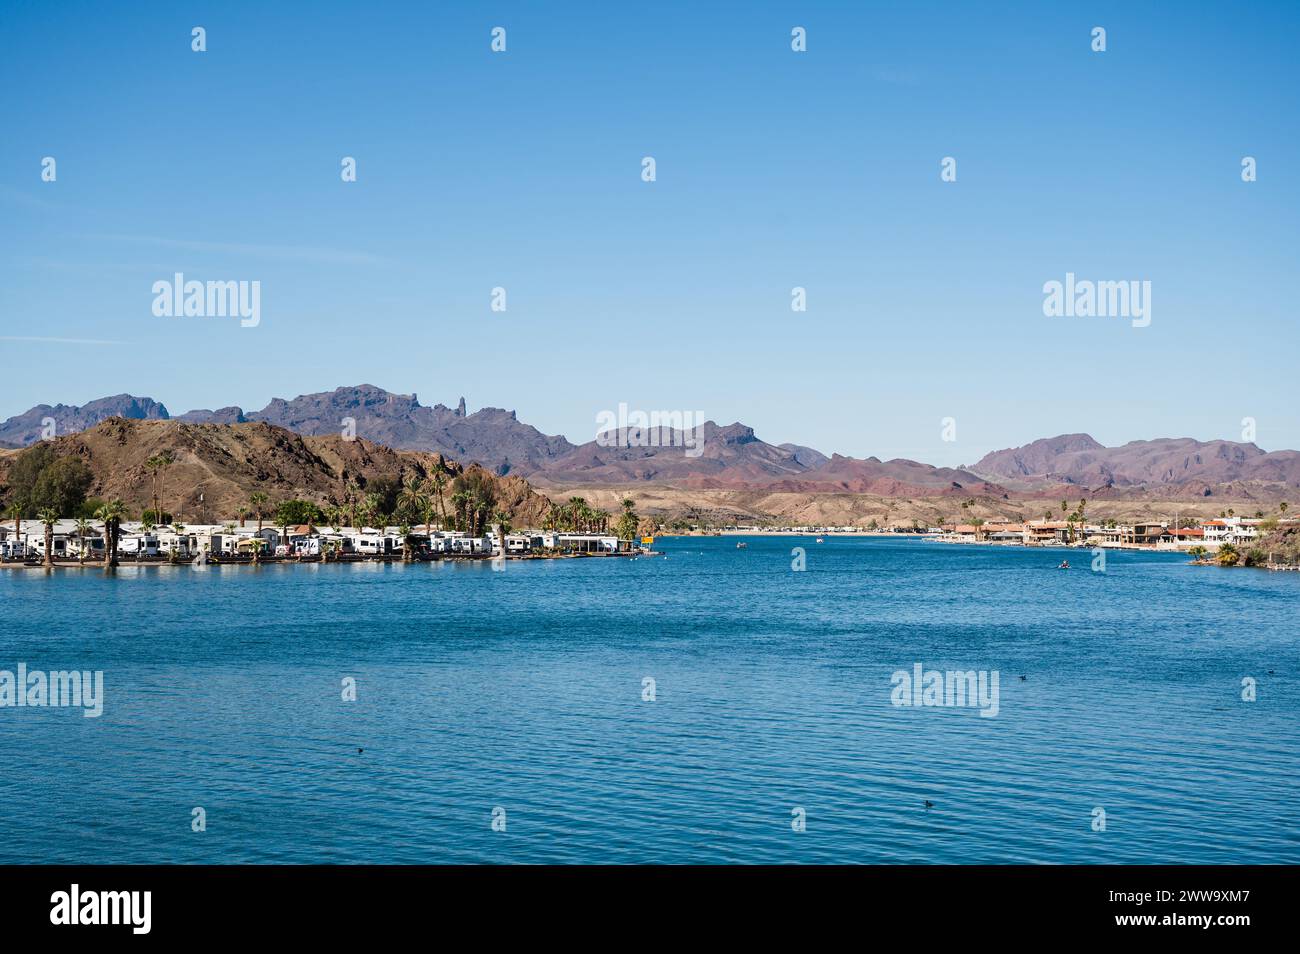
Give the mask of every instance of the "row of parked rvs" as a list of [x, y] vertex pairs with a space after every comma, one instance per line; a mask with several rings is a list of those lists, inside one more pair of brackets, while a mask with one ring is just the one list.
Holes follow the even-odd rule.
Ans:
[[[234, 528], [229, 525], [186, 526], [179, 531], [170, 527], [144, 529], [139, 523], [124, 523], [119, 530], [118, 555], [127, 559], [167, 557], [172, 554], [186, 560], [209, 554], [220, 558], [250, 553], [258, 547], [265, 556], [320, 556], [329, 546], [337, 553], [370, 556], [397, 555], [403, 550], [403, 537], [393, 528], [340, 529], [302, 526], [294, 528]], [[502, 551], [513, 556], [543, 550], [595, 553], [616, 553], [622, 546], [614, 536], [543, 531], [521, 531], [507, 534], [502, 547], [495, 532], [473, 537], [459, 532], [413, 532], [409, 539], [417, 553], [445, 555], [491, 555]], [[7, 560], [39, 558], [44, 556], [44, 526], [25, 520], [20, 533], [15, 531], [11, 522], [0, 524], [0, 558]], [[77, 559], [84, 549], [87, 560], [98, 561], [104, 557], [104, 536], [78, 536], [74, 520], [60, 520], [53, 529], [53, 547], [55, 560]]]

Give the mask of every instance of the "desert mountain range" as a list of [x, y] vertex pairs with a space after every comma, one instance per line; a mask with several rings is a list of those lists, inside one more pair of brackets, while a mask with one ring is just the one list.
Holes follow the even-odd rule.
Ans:
[[478, 463], [498, 475], [522, 476], [542, 488], [665, 485], [685, 490], [774, 495], [845, 494], [889, 498], [999, 498], [1088, 494], [1092, 498], [1120, 497], [1274, 499], [1300, 488], [1300, 451], [1265, 451], [1252, 443], [1160, 438], [1107, 448], [1086, 434], [1063, 435], [988, 454], [967, 468], [945, 468], [905, 459], [851, 458], [798, 445], [765, 443], [744, 423], [702, 425], [703, 451], [694, 457], [684, 452], [682, 434], [665, 430], [654, 435], [659, 446], [625, 447], [594, 440], [576, 446], [563, 436], [545, 434], [518, 419], [514, 411], [489, 407], [467, 414], [463, 397], [457, 407], [421, 405], [415, 395], [396, 394], [370, 384], [275, 400], [257, 412], [235, 407], [193, 410], [174, 417], [154, 399], [123, 394], [80, 405], [40, 405], [0, 423], [0, 442], [9, 447], [28, 445], [42, 436], [45, 419], [53, 419], [57, 436], [79, 432], [111, 418], [203, 425], [265, 424], [300, 436], [308, 453], [320, 454], [330, 439], [337, 440], [343, 455], [352, 443], [339, 437], [351, 420], [362, 447], [443, 455], [462, 464]]

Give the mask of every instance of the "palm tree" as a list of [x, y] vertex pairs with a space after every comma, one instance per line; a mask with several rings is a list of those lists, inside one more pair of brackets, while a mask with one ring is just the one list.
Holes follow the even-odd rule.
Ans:
[[468, 503], [469, 495], [463, 491], [456, 491], [451, 496], [455, 518], [456, 529], [459, 531], [464, 529], [462, 526], [463, 515]]
[[440, 454], [437, 465], [430, 481], [433, 493], [437, 496], [441, 513], [442, 525], [445, 529], [447, 516], [446, 512], [444, 494], [447, 482], [446, 471], [446, 466]]
[[[412, 476], [404, 480], [402, 488], [398, 496], [398, 508], [416, 516], [427, 515], [429, 501], [418, 478]], [[425, 525], [426, 534], [430, 530], [427, 519]]]
[[246, 518], [251, 512], [249, 507], [245, 505], [241, 505], [237, 507], [237, 514], [239, 521], [239, 527], [244, 529]]
[[357, 522], [358, 505], [358, 501], [360, 494], [360, 486], [350, 479], [345, 481], [344, 502], [349, 518], [349, 527], [355, 527]]
[[412, 549], [410, 545], [410, 539], [412, 527], [408, 524], [404, 522], [399, 525], [398, 529], [401, 540], [401, 549], [403, 562], [411, 562], [412, 558]]
[[436, 501], [427, 491], [424, 495], [425, 504], [423, 514], [425, 522], [424, 524], [426, 537], [431, 533], [431, 524], [437, 515]]
[[144, 465], [150, 470], [153, 478], [153, 507], [156, 519], [162, 520], [160, 507], [163, 496], [163, 480], [165, 470], [175, 462], [175, 457], [172, 451], [167, 450], [149, 458]]
[[1285, 514], [1288, 508], [1288, 504], [1286, 501], [1282, 501], [1279, 506], [1279, 508], [1282, 514]]
[[636, 536], [638, 528], [638, 520], [634, 508], [634, 502], [630, 499], [624, 499], [623, 504], [623, 512], [616, 526], [617, 535], [620, 539], [632, 541]]
[[117, 554], [118, 538], [120, 523], [126, 514], [125, 505], [121, 499], [115, 499], [97, 508], [93, 517], [102, 521], [104, 525], [106, 555], [105, 566], [110, 569], [118, 566]]
[[477, 536], [478, 511], [480, 506], [480, 499], [475, 489], [471, 488], [464, 491], [465, 498], [466, 518], [469, 536]]
[[379, 529], [385, 529], [380, 524], [386, 524], [387, 516], [383, 509], [383, 501], [379, 494], [371, 492], [365, 495], [363, 506], [365, 510], [370, 516], [371, 519]]
[[79, 556], [78, 561], [79, 565], [84, 565], [86, 553], [86, 541], [93, 531], [90, 521], [84, 518], [78, 518], [76, 521], [76, 531], [79, 543]]
[[502, 554], [504, 556], [506, 552], [506, 537], [511, 531], [512, 527], [510, 523], [508, 513], [503, 509], [497, 509], [494, 516], [497, 523], [501, 546]]
[[9, 517], [15, 521], [15, 540], [21, 540], [21, 527], [24, 509], [22, 505], [17, 501], [13, 501], [8, 506], [6, 512]]
[[262, 492], [255, 492], [250, 495], [249, 504], [258, 519], [258, 532], [262, 532], [264, 513], [268, 499], [267, 495]]
[[1231, 542], [1225, 542], [1220, 547], [1217, 553], [1217, 559], [1220, 565], [1225, 566], [1233, 566], [1237, 564], [1239, 560], [1239, 554], [1236, 547]]
[[37, 518], [44, 526], [44, 543], [45, 549], [43, 563], [46, 569], [53, 569], [53, 547], [54, 527], [59, 519], [58, 513], [51, 508], [43, 508], [37, 513]]
[[568, 501], [569, 517], [572, 529], [576, 532], [581, 532], [581, 521], [583, 512], [586, 508], [586, 503], [584, 498], [575, 496]]
[[286, 548], [286, 555], [288, 555], [289, 537], [288, 530], [291, 524], [287, 512], [282, 512], [277, 518], [276, 525], [280, 529], [284, 544]]

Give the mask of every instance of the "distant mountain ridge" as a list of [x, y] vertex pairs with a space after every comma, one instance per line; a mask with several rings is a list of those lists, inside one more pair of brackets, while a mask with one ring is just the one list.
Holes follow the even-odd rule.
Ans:
[[1118, 447], [1105, 447], [1086, 434], [1073, 434], [1035, 441], [1023, 447], [991, 452], [969, 469], [989, 479], [1032, 486], [1053, 483], [1097, 488], [1160, 487], [1195, 490], [1198, 486], [1210, 491], [1223, 484], [1258, 482], [1300, 486], [1300, 452], [1289, 450], [1266, 452], [1255, 444], [1216, 440], [1204, 442], [1189, 438], [1167, 438], [1131, 442]]
[[92, 401], [83, 406], [42, 404], [0, 423], [0, 443], [18, 446], [30, 444], [47, 435], [47, 421], [53, 421], [54, 434], [47, 436], [57, 436], [87, 429], [100, 421], [112, 417], [122, 417], [130, 419], [166, 420], [170, 417], [165, 406], [150, 398], [121, 394]]
[[[468, 414], [463, 397], [455, 408], [421, 405], [415, 394], [398, 394], [367, 384], [274, 400], [261, 410], [246, 412], [238, 406], [188, 411], [174, 419], [188, 424], [269, 424], [308, 437], [353, 436], [393, 449], [440, 453], [452, 460], [478, 463], [498, 474], [522, 475], [538, 486], [602, 486], [659, 483], [697, 489], [752, 489], [776, 492], [862, 494], [896, 497], [1005, 495], [1009, 491], [1047, 494], [1074, 487], [1100, 494], [1156, 489], [1194, 496], [1300, 487], [1300, 451], [1266, 452], [1254, 444], [1184, 438], [1137, 441], [1109, 449], [1085, 433], [1065, 434], [990, 453], [970, 468], [946, 468], [905, 459], [849, 458], [796, 444], [769, 445], [747, 425], [705, 422], [697, 432], [647, 430], [633, 446], [613, 446], [608, 434], [579, 446], [519, 421], [515, 412], [489, 406]], [[53, 419], [56, 437], [85, 430], [106, 419], [173, 420], [166, 407], [151, 398], [122, 394], [81, 405], [40, 405], [0, 423], [0, 447], [24, 446], [40, 439]], [[691, 444], [702, 438], [698, 454]]]
[[515, 412], [489, 406], [467, 415], [463, 397], [455, 410], [440, 404], [430, 407], [422, 406], [415, 395], [395, 394], [369, 384], [300, 396], [291, 400], [275, 399], [261, 411], [247, 413], [247, 420], [267, 422], [304, 435], [338, 435], [353, 427], [355, 435], [389, 447], [441, 453], [456, 460], [475, 461], [499, 473], [530, 472], [574, 447], [562, 436], [550, 436], [518, 421]]
[[623, 483], [638, 481], [684, 481], [719, 480], [725, 485], [760, 483], [806, 472], [807, 467], [798, 461], [795, 453], [763, 442], [756, 437], [752, 428], [739, 423], [723, 426], [709, 421], [688, 432], [666, 428], [647, 428], [632, 440], [639, 446], [617, 446], [617, 437], [611, 432], [551, 460], [530, 478], [552, 483], [567, 482]]

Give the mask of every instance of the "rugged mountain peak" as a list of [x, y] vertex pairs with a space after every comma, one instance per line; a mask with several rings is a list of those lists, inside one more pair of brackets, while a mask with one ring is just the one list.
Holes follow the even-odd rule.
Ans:
[[799, 464], [810, 469], [814, 469], [823, 465], [831, 459], [814, 448], [791, 443], [778, 444], [781, 449], [791, 453]]
[[731, 445], [740, 445], [752, 443], [758, 440], [752, 427], [736, 422], [726, 426], [720, 426], [711, 421], [707, 421], [704, 425], [704, 431], [705, 439], [716, 439]]
[[59, 404], [53, 406], [42, 404], [0, 423], [0, 442], [23, 446], [47, 436], [47, 419], [53, 419], [54, 437], [83, 430], [109, 418], [118, 417], [140, 420], [169, 420], [170, 416], [165, 406], [149, 397], [139, 397], [125, 393], [91, 401], [82, 406]]
[[215, 423], [228, 424], [245, 423], [247, 420], [242, 409], [237, 406], [230, 406], [215, 410], [203, 409], [195, 409], [175, 417], [174, 420], [189, 423]]

